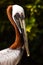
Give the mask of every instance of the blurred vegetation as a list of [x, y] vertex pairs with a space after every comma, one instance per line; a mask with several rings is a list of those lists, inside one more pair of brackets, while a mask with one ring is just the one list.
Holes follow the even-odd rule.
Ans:
[[[24, 8], [26, 17], [25, 18], [26, 26], [26, 30], [28, 35], [28, 39], [30, 52], [30, 56], [33, 61], [40, 64], [41, 65], [43, 62], [43, 0], [0, 0], [0, 50], [6, 48], [12, 44], [12, 43], [15, 39], [15, 33], [14, 29], [10, 23], [7, 17], [6, 12], [6, 8], [9, 6], [7, 5], [13, 4], [11, 5], [15, 4], [18, 4], [22, 6]], [[27, 65], [28, 65], [28, 64], [27, 63]], [[37, 64], [36, 63], [36, 65], [37, 65]]]

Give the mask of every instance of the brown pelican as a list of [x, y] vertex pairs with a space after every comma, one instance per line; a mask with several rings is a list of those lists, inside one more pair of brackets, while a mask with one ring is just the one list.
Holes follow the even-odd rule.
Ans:
[[17, 5], [9, 5], [7, 9], [7, 14], [8, 18], [15, 29], [16, 35], [15, 41], [10, 47], [0, 51], [0, 65], [17, 65], [21, 58], [23, 54], [24, 48], [26, 48], [27, 55], [29, 56], [28, 44], [26, 31], [25, 28], [25, 22], [24, 21], [25, 17], [24, 10], [21, 6]]

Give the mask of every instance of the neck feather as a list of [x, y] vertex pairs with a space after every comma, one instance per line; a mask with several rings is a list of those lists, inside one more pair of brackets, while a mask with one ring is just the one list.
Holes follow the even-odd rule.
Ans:
[[8, 6], [7, 10], [7, 14], [8, 18], [15, 29], [16, 34], [16, 38], [14, 44], [13, 42], [11, 46], [9, 47], [13, 49], [14, 49], [21, 46], [21, 40], [19, 31], [12, 17], [11, 13], [12, 9], [12, 5], [11, 5], [9, 6]]

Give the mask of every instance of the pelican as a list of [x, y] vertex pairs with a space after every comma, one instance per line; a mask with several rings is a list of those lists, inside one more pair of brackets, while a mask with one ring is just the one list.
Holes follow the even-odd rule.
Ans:
[[0, 65], [17, 65], [22, 57], [24, 49], [26, 49], [27, 55], [28, 56], [29, 56], [29, 52], [28, 45], [27, 36], [25, 28], [25, 20], [24, 22], [25, 16], [24, 9], [22, 7], [18, 5], [9, 5], [6, 10], [7, 11], [7, 15], [9, 20], [13, 26], [15, 30], [16, 36], [14, 43], [11, 43], [13, 44], [9, 47], [0, 51]]

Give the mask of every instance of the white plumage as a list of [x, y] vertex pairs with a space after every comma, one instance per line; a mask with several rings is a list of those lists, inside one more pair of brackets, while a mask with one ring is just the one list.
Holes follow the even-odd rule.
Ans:
[[17, 48], [19, 49], [15, 49], [13, 50], [9, 48], [5, 49], [0, 51], [0, 65], [17, 65], [21, 58], [23, 53], [23, 49], [21, 52], [21, 49]]
[[24, 17], [25, 15], [24, 10], [21, 6], [17, 5], [13, 5], [12, 8], [12, 17], [14, 20], [14, 16], [17, 12], [18, 13], [21, 15], [22, 12]]

